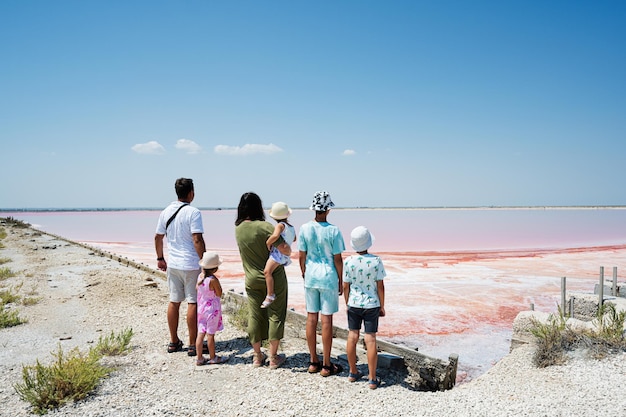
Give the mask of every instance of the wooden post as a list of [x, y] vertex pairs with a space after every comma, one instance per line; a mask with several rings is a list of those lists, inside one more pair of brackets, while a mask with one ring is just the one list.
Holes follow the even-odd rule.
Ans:
[[575, 298], [576, 297], [572, 296], [569, 301], [570, 302], [569, 307], [569, 316], [570, 318], [574, 318], [574, 302]]
[[566, 301], [565, 302], [566, 296], [566, 277], [562, 277], [561, 280], [561, 316], [564, 316], [566, 313], [566, 309], [565, 305]]
[[604, 289], [604, 267], [602, 266], [600, 267], [599, 286], [599, 293], [598, 308], [601, 308], [603, 304], [603, 299], [604, 293], [603, 295]]
[[614, 296], [618, 296], [617, 283], [617, 267], [613, 267], [613, 278], [612, 295]]
[[534, 303], [531, 303], [530, 306], [530, 310], [533, 311], [534, 311]]

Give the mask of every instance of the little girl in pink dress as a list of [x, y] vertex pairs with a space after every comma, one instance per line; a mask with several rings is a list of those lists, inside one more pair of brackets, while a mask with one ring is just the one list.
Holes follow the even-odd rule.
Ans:
[[[221, 262], [217, 253], [209, 252], [205, 252], [202, 259], [199, 263], [203, 270], [198, 277], [197, 288], [197, 312], [198, 332], [196, 342], [196, 349], [199, 354], [197, 358], [196, 365], [218, 364], [224, 362], [225, 358], [216, 355], [215, 348], [215, 332], [223, 330], [222, 311], [221, 304], [222, 288], [218, 278], [214, 274], [217, 270]], [[205, 335], [207, 339], [207, 345], [209, 352], [209, 359], [206, 358], [201, 354]]]

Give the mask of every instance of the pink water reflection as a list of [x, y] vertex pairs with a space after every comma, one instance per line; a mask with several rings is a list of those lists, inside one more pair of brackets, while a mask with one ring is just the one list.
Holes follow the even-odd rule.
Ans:
[[[343, 230], [349, 252], [348, 236], [351, 229], [360, 224], [367, 225], [377, 238], [371, 251], [382, 256], [388, 273], [386, 281], [386, 317], [380, 322], [380, 336], [413, 347], [428, 355], [444, 358], [453, 352], [460, 354], [459, 381], [472, 379], [484, 372], [509, 351], [512, 321], [519, 311], [527, 310], [532, 302], [537, 310], [554, 312], [559, 301], [561, 276], [567, 276], [568, 290], [591, 291], [598, 278], [599, 266], [626, 271], [626, 210], [538, 210], [333, 210], [329, 219]], [[122, 211], [117, 212], [25, 213], [4, 214], [25, 220], [47, 231], [96, 246], [154, 266], [153, 237], [158, 211]], [[234, 210], [203, 211], [207, 248], [219, 251], [224, 260], [220, 272], [224, 288], [243, 293], [243, 272], [234, 239]], [[303, 288], [297, 261], [287, 268], [289, 281], [289, 307], [304, 313]], [[313, 217], [309, 210], [295, 210], [291, 220], [296, 227]], [[344, 306], [335, 317], [335, 325], [346, 326]]]

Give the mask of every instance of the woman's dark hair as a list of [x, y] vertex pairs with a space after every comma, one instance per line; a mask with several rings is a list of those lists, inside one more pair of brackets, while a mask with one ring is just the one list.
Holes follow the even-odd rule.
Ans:
[[251, 192], [247, 192], [242, 195], [238, 206], [237, 213], [237, 218], [234, 224], [237, 226], [245, 220], [265, 220], [265, 215], [260, 197], [255, 193]]

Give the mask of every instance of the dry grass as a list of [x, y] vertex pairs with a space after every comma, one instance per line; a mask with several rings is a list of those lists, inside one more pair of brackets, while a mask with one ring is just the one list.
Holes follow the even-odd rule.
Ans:
[[626, 351], [626, 340], [624, 336], [624, 324], [626, 316], [626, 311], [618, 312], [613, 304], [605, 303], [599, 311], [594, 322], [596, 331], [574, 331], [567, 324], [559, 308], [559, 315], [552, 315], [546, 324], [535, 320], [530, 332], [535, 336], [537, 344], [533, 360], [537, 367], [546, 367], [565, 363], [567, 359], [566, 352], [581, 349], [585, 349], [590, 357], [600, 359], [614, 353]]

